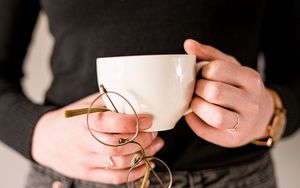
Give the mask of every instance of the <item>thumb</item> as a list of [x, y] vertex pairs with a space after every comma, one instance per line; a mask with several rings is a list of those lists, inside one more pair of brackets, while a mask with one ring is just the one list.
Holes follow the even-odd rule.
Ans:
[[187, 39], [184, 43], [184, 48], [187, 54], [192, 54], [196, 55], [199, 60], [209, 61], [218, 60], [222, 60], [226, 62], [230, 62], [239, 64], [239, 62], [233, 57], [227, 54], [226, 54], [219, 50], [211, 46], [205, 45], [200, 43], [195, 40], [191, 39]]

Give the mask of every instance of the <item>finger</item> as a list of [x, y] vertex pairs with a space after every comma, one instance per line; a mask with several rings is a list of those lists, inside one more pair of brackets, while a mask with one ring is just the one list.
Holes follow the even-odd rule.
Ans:
[[[129, 171], [129, 169], [124, 169], [118, 170], [110, 169], [94, 168], [96, 169], [92, 169], [88, 172], [86, 174], [84, 178], [84, 179], [96, 182], [99, 182], [107, 184], [113, 184], [117, 185], [119, 184], [126, 183], [127, 182], [127, 178]], [[130, 182], [139, 179], [144, 176], [146, 168], [145, 164], [135, 168], [130, 174], [128, 182], [129, 181]], [[155, 165], [151, 164], [151, 167], [154, 168], [154, 166]]]
[[243, 69], [241, 65], [226, 62], [221, 60], [214, 60], [202, 68], [201, 74], [203, 79], [204, 78], [210, 80], [216, 81], [232, 85], [240, 87], [244, 86], [246, 81]]
[[91, 128], [100, 132], [109, 133], [135, 133], [137, 130], [137, 122], [139, 123], [138, 127], [139, 131], [142, 131], [147, 129], [151, 127], [152, 125], [152, 119], [150, 115], [142, 114], [138, 115], [138, 120], [135, 115], [128, 115], [120, 113], [110, 112], [105, 112], [101, 113], [89, 114], [89, 124]]
[[233, 128], [237, 121], [237, 113], [226, 109], [221, 107], [217, 105], [212, 104], [206, 101], [199, 97], [195, 97], [192, 102], [191, 104], [191, 108], [192, 108], [194, 113], [199, 117], [206, 123], [211, 126], [215, 127], [215, 128], [224, 130]]
[[239, 112], [245, 107], [248, 103], [246, 95], [246, 92], [241, 89], [238, 88], [231, 85], [225, 84], [223, 83], [202, 79], [198, 81], [197, 82], [195, 92], [196, 95], [202, 98], [208, 102], [211, 103]]
[[[87, 161], [87, 166], [95, 168], [95, 167], [104, 168], [107, 163], [110, 162], [112, 163], [111, 169], [123, 169], [130, 168], [131, 166], [131, 162], [137, 153], [138, 154], [140, 153], [138, 152], [136, 153], [129, 154], [127, 155], [119, 156], [115, 156], [111, 157], [111, 161], [108, 161], [108, 160], [107, 156], [102, 155], [102, 153], [96, 153], [92, 154]], [[155, 138], [151, 144], [151, 145], [144, 149], [147, 156], [152, 156], [156, 153], [164, 146], [164, 142], [162, 138], [156, 137], [158, 138]], [[142, 164], [141, 162], [140, 166]]]
[[257, 89], [257, 86], [260, 87], [262, 83], [262, 80], [260, 75], [257, 71], [253, 69], [248, 67], [230, 63], [220, 60], [214, 60], [202, 68], [201, 75], [202, 73], [202, 78], [204, 78], [210, 80], [221, 82], [242, 88], [247, 89]]
[[203, 60], [209, 61], [218, 60], [216, 59], [222, 60], [226, 62], [230, 62], [232, 63], [239, 64], [239, 62], [233, 57], [224, 53], [217, 49], [213, 47], [206, 45], [200, 43], [192, 39], [186, 39], [184, 43], [184, 48], [187, 53], [196, 55], [198, 59]]
[[198, 136], [207, 141], [220, 146], [232, 148], [233, 147], [237, 147], [243, 145], [247, 143], [242, 143], [239, 138], [239, 131], [224, 130], [220, 130], [208, 125], [202, 120], [194, 113], [192, 113], [184, 117], [190, 127]]
[[211, 126], [215, 127], [215, 128], [224, 130], [233, 128], [237, 122], [237, 113], [226, 109], [208, 102], [199, 97], [195, 97], [192, 101], [191, 106], [192, 109], [195, 114], [199, 117], [206, 123]]
[[[89, 147], [89, 151], [94, 152], [101, 153], [101, 155], [110, 156], [115, 156], [126, 155], [130, 154], [135, 153], [141, 150], [141, 148], [139, 145], [132, 143], [121, 146], [114, 147], [105, 145], [96, 140], [91, 135], [87, 135], [84, 142], [85, 142], [87, 146], [85, 147]], [[125, 139], [132, 139], [134, 135], [132, 134], [111, 134], [101, 133], [95, 132], [97, 133], [93, 133], [96, 138], [102, 142], [109, 144], [116, 145], [119, 143], [120, 138]], [[135, 138], [135, 142], [140, 143], [143, 148], [145, 148], [149, 146], [157, 136], [157, 132], [142, 132], [138, 134], [139, 135]]]

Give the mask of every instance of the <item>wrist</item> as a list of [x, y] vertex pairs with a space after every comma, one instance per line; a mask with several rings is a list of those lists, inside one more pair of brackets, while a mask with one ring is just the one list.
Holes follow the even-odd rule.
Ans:
[[267, 89], [269, 93], [272, 97], [273, 105], [273, 111], [272, 116], [269, 123], [267, 127], [267, 135], [264, 139], [260, 139], [252, 141], [252, 143], [257, 145], [270, 147], [274, 145], [274, 143], [278, 142], [280, 139], [285, 129], [286, 121], [286, 111], [284, 107], [281, 99], [277, 92], [271, 89]]
[[275, 106], [273, 97], [272, 96], [269, 89], [266, 89], [265, 94], [265, 100], [266, 102], [264, 106], [265, 107], [264, 111], [265, 111], [263, 120], [262, 124], [263, 126], [263, 130], [259, 136], [255, 139], [263, 139], [269, 137], [269, 132], [268, 128], [273, 117], [274, 113], [274, 106]]
[[43, 141], [43, 137], [44, 139], [46, 135], [47, 137], [47, 132], [49, 135], [49, 130], [44, 130], [49, 128], [47, 126], [52, 119], [52, 115], [54, 111], [49, 111], [42, 115], [37, 122], [33, 131], [31, 143], [31, 158], [36, 162], [42, 164], [42, 162], [41, 157], [44, 152], [43, 149], [45, 149]]

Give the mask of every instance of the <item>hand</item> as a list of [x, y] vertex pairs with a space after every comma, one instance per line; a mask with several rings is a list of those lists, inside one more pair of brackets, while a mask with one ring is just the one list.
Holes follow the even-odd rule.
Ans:
[[[36, 126], [33, 137], [32, 146], [32, 156], [34, 160], [41, 164], [51, 168], [69, 177], [109, 184], [119, 184], [127, 182], [127, 174], [133, 157], [140, 149], [136, 144], [129, 144], [119, 147], [110, 147], [99, 143], [91, 136], [86, 125], [86, 117], [85, 115], [64, 119], [64, 111], [68, 109], [72, 109], [88, 107], [98, 94], [94, 94], [61, 109], [47, 113], [41, 117]], [[111, 143], [115, 135], [107, 133], [120, 133], [117, 137], [128, 138], [132, 138], [134, 134], [136, 126], [136, 117], [133, 115], [128, 115], [112, 112], [105, 112], [103, 113], [90, 114], [90, 126], [99, 132], [95, 133], [97, 137], [107, 143]], [[151, 133], [141, 132], [135, 140], [141, 144], [145, 149], [147, 155], [153, 155], [162, 148], [164, 143], [162, 139], [157, 137], [157, 133]], [[139, 115], [140, 121], [140, 130], [144, 130], [150, 128], [152, 124], [152, 118], [146, 115]], [[138, 179], [144, 175], [145, 165], [143, 164], [134, 171], [133, 178]], [[113, 166], [109, 169], [104, 169], [104, 164], [108, 162], [108, 156], [111, 156]]]
[[[210, 63], [203, 67], [201, 72], [202, 78], [196, 82], [195, 96], [192, 100], [191, 105], [193, 112], [185, 117], [188, 124], [195, 133], [200, 137], [212, 143], [225, 147], [236, 147], [244, 145], [256, 139], [267, 136], [267, 126], [273, 113], [273, 101], [270, 93], [265, 88], [262, 80], [258, 72], [248, 67], [242, 66], [235, 58], [224, 53], [210, 46], [201, 44], [190, 39], [185, 41], [184, 48], [188, 54], [195, 54], [199, 60], [209, 61]], [[236, 130], [232, 129], [237, 125]]]

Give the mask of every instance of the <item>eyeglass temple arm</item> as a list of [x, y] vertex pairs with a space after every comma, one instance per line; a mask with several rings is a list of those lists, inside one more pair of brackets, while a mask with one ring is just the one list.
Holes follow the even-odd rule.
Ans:
[[[65, 110], [64, 114], [66, 119], [67, 118], [68, 118], [89, 113], [101, 112], [112, 111], [104, 107], [102, 108], [91, 108], [89, 112], [89, 108], [83, 108], [71, 110]], [[108, 93], [105, 87], [101, 83], [100, 88], [100, 90], [104, 93], [112, 105], [116, 113], [117, 112], [118, 114], [118, 111], [111, 99], [107, 93]]]
[[140, 187], [141, 188], [147, 188], [149, 184], [149, 179], [151, 168], [151, 167], [148, 161], [146, 161], [146, 167], [145, 174], [143, 178], [142, 183]]

